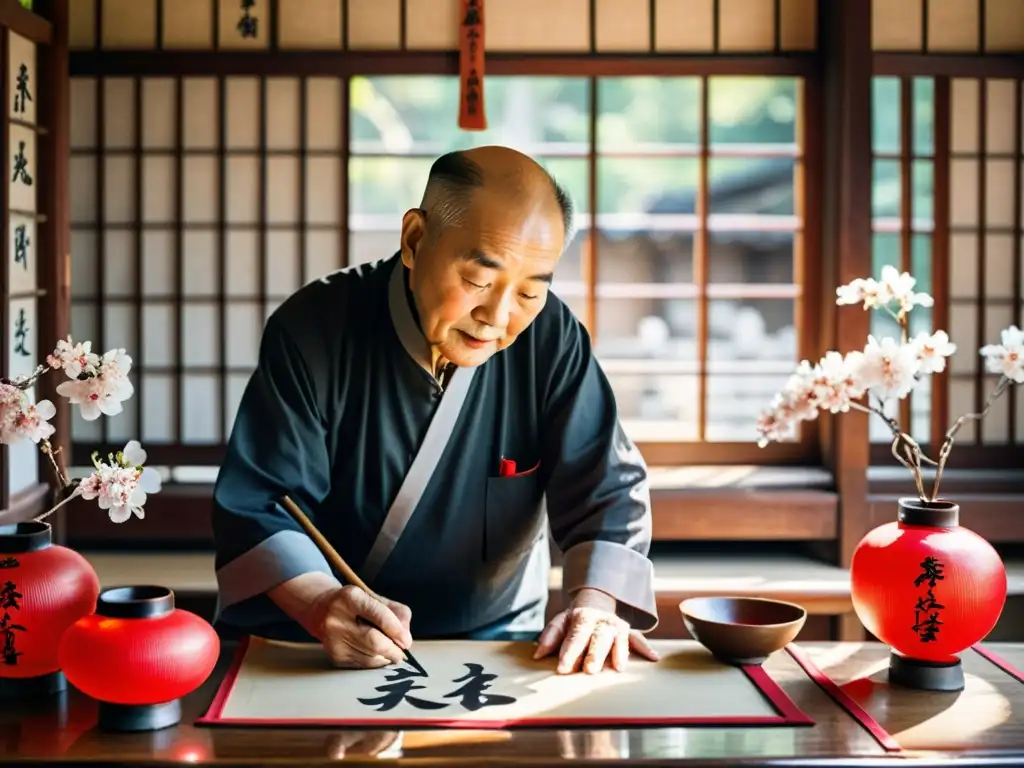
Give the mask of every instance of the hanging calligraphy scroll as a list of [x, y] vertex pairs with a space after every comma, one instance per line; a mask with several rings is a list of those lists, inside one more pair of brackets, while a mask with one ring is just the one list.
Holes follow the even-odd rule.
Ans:
[[[38, 228], [42, 226], [37, 203], [37, 149], [39, 142], [37, 119], [38, 90], [36, 46], [33, 41], [9, 31], [6, 65], [8, 135], [6, 168], [7, 176], [7, 232], [5, 256], [7, 275], [6, 349], [7, 353], [3, 375], [12, 378], [31, 374], [39, 360], [39, 319], [36, 245]], [[28, 439], [5, 447], [3, 452], [6, 462], [5, 470], [8, 498], [33, 486], [38, 482], [39, 447]], [[29, 400], [35, 403], [38, 394], [34, 387], [28, 391]]]
[[462, 10], [460, 18], [460, 89], [459, 128], [466, 130], [486, 130], [487, 126], [485, 110], [484, 89], [484, 47], [485, 43], [484, 26], [484, 0], [462, 0]]

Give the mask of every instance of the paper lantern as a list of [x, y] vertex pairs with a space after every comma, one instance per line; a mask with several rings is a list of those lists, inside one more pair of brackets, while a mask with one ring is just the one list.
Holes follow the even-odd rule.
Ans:
[[66, 680], [60, 669], [58, 654], [59, 639], [66, 628], [94, 610], [99, 592], [98, 577], [88, 561], [76, 552], [53, 543], [51, 525], [40, 521], [0, 526], [0, 699], [22, 698], [59, 693], [66, 689]]
[[69, 682], [77, 689], [100, 702], [99, 725], [106, 730], [129, 731], [155, 730], [177, 724], [181, 716], [180, 698], [195, 690], [209, 677], [217, 662], [220, 650], [219, 637], [208, 623], [193, 613], [176, 608], [172, 590], [157, 586], [134, 586], [107, 590], [100, 594], [95, 613], [77, 620], [64, 634], [59, 645], [59, 658]]
[[1003, 610], [1007, 593], [1006, 569], [998, 553], [985, 539], [959, 525], [959, 505], [943, 501], [926, 503], [914, 498], [899, 499], [898, 519], [870, 531], [856, 547], [851, 564], [852, 607], [867, 630], [891, 648], [889, 678], [892, 683], [916, 689], [953, 691], [964, 688], [963, 668], [958, 655], [985, 637], [993, 629]]

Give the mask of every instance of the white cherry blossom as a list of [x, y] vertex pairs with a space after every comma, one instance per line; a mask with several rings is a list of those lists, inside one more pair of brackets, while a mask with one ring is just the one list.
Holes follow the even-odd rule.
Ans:
[[1024, 330], [1019, 329], [1016, 325], [1012, 325], [1001, 332], [1001, 344], [992, 344], [986, 345], [980, 350], [980, 354], [985, 358], [986, 368], [989, 372], [1004, 376], [1016, 384], [1024, 383]]
[[881, 272], [881, 283], [884, 287], [884, 292], [890, 301], [894, 301], [899, 304], [900, 310], [905, 313], [910, 311], [914, 306], [929, 307], [933, 306], [934, 302], [931, 296], [925, 293], [915, 292], [916, 279], [906, 272], [901, 272], [891, 265], [886, 265]]
[[814, 385], [818, 407], [834, 413], [847, 412], [850, 408], [851, 402], [865, 394], [861, 382], [860, 369], [863, 363], [863, 352], [852, 352], [845, 356], [835, 351], [829, 351], [817, 364]]
[[924, 332], [919, 333], [911, 342], [916, 350], [920, 364], [920, 374], [940, 373], [946, 369], [946, 360], [956, 352], [957, 345], [949, 340], [948, 334], [941, 330], [931, 334]]
[[838, 305], [852, 305], [863, 304], [864, 309], [870, 309], [888, 304], [892, 298], [885, 285], [870, 277], [868, 278], [858, 278], [836, 289]]
[[85, 421], [97, 420], [101, 415], [115, 416], [123, 411], [122, 403], [134, 394], [134, 388], [128, 376], [131, 369], [132, 359], [126, 354], [124, 349], [115, 349], [105, 353], [95, 371], [90, 376], [62, 382], [57, 388], [57, 393], [66, 398], [74, 405], [79, 405], [81, 414]]
[[921, 364], [916, 347], [912, 344], [903, 344], [889, 337], [883, 337], [880, 342], [870, 335], [857, 372], [859, 388], [870, 391], [883, 401], [894, 398], [901, 399], [906, 397], [912, 390], [918, 381], [917, 376], [921, 368]]

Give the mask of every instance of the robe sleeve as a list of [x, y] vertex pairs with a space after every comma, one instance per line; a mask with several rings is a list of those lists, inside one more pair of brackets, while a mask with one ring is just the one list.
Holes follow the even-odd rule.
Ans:
[[306, 634], [264, 594], [278, 585], [304, 573], [316, 571], [332, 574], [331, 568], [311, 539], [278, 502], [285, 493], [315, 522], [315, 512], [330, 490], [330, 465], [325, 424], [318, 398], [313, 368], [282, 321], [275, 315], [267, 322], [261, 342], [258, 364], [243, 394], [214, 490], [212, 518], [218, 586], [218, 621], [257, 634], [291, 640], [294, 633]]
[[545, 411], [547, 428], [541, 461], [548, 466], [546, 487], [547, 507], [553, 538], [563, 554], [563, 590], [568, 596], [585, 587], [598, 589], [616, 598], [618, 615], [639, 631], [648, 632], [658, 624], [652, 563], [648, 556], [652, 537], [652, 518], [647, 466], [639, 451], [625, 434], [619, 422], [614, 393], [592, 350], [588, 334], [567, 310], [563, 310], [559, 331], [557, 362], [550, 377]]

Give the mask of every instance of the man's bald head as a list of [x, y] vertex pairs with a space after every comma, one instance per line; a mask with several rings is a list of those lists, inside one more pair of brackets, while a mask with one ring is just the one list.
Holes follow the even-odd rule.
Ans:
[[574, 209], [571, 196], [546, 169], [527, 155], [506, 147], [486, 146], [467, 150], [450, 152], [438, 158], [431, 167], [420, 207], [428, 213], [428, 228], [435, 239], [446, 226], [459, 225], [465, 221], [479, 192], [485, 189], [512, 205], [549, 203], [557, 208], [564, 230], [564, 244], [568, 245], [573, 235]]
[[463, 366], [478, 365], [507, 346], [534, 321], [544, 307], [558, 261], [572, 236], [572, 207], [569, 196], [544, 168], [527, 156], [510, 148], [488, 146], [444, 155], [433, 164], [420, 208], [407, 211], [403, 218], [401, 249], [403, 264], [410, 270], [410, 285], [421, 329], [438, 358]]

